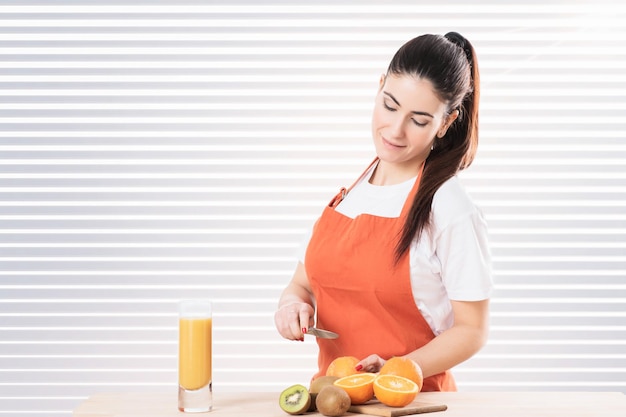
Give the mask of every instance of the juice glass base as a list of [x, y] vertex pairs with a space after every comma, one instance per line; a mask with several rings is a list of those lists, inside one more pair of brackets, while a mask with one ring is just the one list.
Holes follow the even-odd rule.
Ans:
[[196, 390], [188, 390], [179, 385], [178, 396], [178, 409], [183, 412], [195, 413], [208, 412], [212, 410], [212, 382], [210, 382], [205, 386]]

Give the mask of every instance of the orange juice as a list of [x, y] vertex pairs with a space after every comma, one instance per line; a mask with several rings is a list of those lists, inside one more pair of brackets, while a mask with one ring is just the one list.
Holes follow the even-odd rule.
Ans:
[[179, 323], [179, 385], [187, 390], [196, 390], [208, 385], [212, 377], [212, 318], [180, 318]]

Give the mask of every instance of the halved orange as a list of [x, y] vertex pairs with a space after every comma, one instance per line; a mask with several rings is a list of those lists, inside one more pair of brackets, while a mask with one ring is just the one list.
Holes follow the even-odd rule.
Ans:
[[379, 401], [384, 404], [393, 407], [402, 407], [407, 405], [413, 401], [419, 391], [418, 385], [410, 379], [404, 377], [393, 375], [378, 375], [375, 379], [373, 383], [374, 394]]
[[362, 404], [373, 398], [374, 392], [373, 384], [377, 375], [373, 373], [359, 373], [338, 379], [333, 384], [343, 389], [349, 395], [352, 404]]

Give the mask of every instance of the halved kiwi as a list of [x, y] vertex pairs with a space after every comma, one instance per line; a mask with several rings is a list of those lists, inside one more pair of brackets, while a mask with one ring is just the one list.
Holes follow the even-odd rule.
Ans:
[[311, 401], [311, 397], [306, 387], [300, 384], [296, 384], [289, 387], [282, 391], [279, 398], [279, 404], [282, 410], [292, 415], [303, 414], [308, 410]]

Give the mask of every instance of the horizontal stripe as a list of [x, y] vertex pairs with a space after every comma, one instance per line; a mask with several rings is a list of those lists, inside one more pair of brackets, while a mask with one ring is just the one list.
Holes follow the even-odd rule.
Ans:
[[[344, 144], [312, 144], [308, 143], [298, 144], [274, 144], [270, 143], [266, 145], [246, 144], [236, 144], [226, 145], [220, 144], [202, 145], [188, 144], [166, 145], [70, 145], [63, 144], [53, 145], [0, 145], [0, 151], [6, 152], [11, 151], [52, 151], [56, 152], [63, 151], [125, 151], [140, 151], [144, 152], [153, 151], [181, 152], [186, 151], [207, 151], [218, 152], [222, 151], [239, 152], [261, 152], [270, 153], [278, 151], [320, 151], [324, 152], [341, 151], [367, 151], [371, 153], [371, 147], [369, 143], [358, 145]], [[480, 148], [482, 152], [506, 151], [510, 152], [521, 151], [564, 152], [563, 145], [551, 143], [545, 144], [528, 144], [517, 143], [508, 145], [486, 144]], [[592, 144], [568, 144], [567, 151], [588, 152], [626, 152], [626, 144], [604, 144], [600, 143]]]
[[[37, 30], [32, 33], [2, 33], [2, 41], [79, 41], [83, 42], [92, 41], [114, 42], [119, 41], [147, 41], [186, 42], [211, 41], [223, 42], [236, 41], [256, 42], [265, 41], [285, 41], [292, 42], [296, 41], [335, 42], [340, 39], [344, 42], [354, 41], [358, 42], [369, 41], [402, 41], [403, 39], [398, 33], [385, 31], [359, 32], [354, 33], [346, 32], [319, 31], [301, 32], [288, 31], [276, 32], [265, 32], [197, 33], [181, 33], [143, 32], [139, 33], [132, 31], [116, 30], [115, 33], [108, 32], [96, 33], [92, 32], [84, 33], [77, 31], [70, 33], [41, 33]], [[501, 33], [496, 41], [501, 42], [563, 41], [563, 34], [547, 30], [539, 31], [531, 33]], [[620, 33], [610, 34], [599, 32], [574, 32], [568, 33], [567, 40], [572, 41], [606, 40], [611, 41], [624, 40], [624, 35]], [[495, 41], [487, 34], [477, 33], [472, 38], [473, 42]], [[355, 24], [360, 19], [350, 18], [350, 24]], [[188, 19], [180, 18], [179, 22], [183, 26]], [[0, 13], [4, 13], [3, 6], [0, 6]], [[250, 21], [258, 22], [258, 18]], [[107, 19], [107, 24], [113, 21]], [[148, 22], [153, 19], [143, 20]], [[225, 16], [223, 20], [229, 20]], [[101, 31], [103, 25], [99, 25]], [[337, 27], [341, 26], [338, 21]]]
[[[182, 96], [197, 97], [291, 97], [305, 95], [315, 97], [352, 97], [371, 98], [371, 92], [355, 88], [349, 89], [340, 87], [334, 88], [303, 88], [299, 85], [292, 88], [282, 88], [278, 87], [271, 89], [260, 87], [252, 89], [241, 86], [234, 88], [196, 88], [179, 86], [168, 88], [138, 88], [137, 84], [130, 88], [114, 88], [108, 85], [104, 86], [91, 85], [87, 88], [72, 89], [48, 87], [44, 89], [34, 88], [42, 86], [23, 84], [22, 89], [11, 88], [0, 89], [7, 96], [50, 96], [54, 97], [77, 96]], [[596, 87], [584, 85], [576, 89], [566, 87], [556, 89], [552, 86], [542, 86], [545, 88], [534, 88], [530, 85], [525, 88], [508, 86], [497, 90], [488, 92], [488, 96], [511, 98], [511, 96], [522, 97], [548, 97], [552, 99], [559, 97], [623, 97], [626, 90], [615, 86], [609, 89], [604, 86]]]
[[[35, 110], [39, 111], [48, 110], [150, 110], [217, 110], [222, 111], [233, 110], [237, 111], [248, 110], [271, 110], [284, 111], [288, 109], [296, 109], [300, 111], [309, 110], [365, 110], [370, 111], [370, 104], [357, 102], [310, 103], [291, 102], [261, 103], [222, 103], [218, 102], [212, 103], [203, 102], [199, 103], [194, 102], [180, 103], [153, 103], [142, 101], [131, 103], [125, 102], [94, 103], [90, 102], [70, 103], [34, 103], [4, 102], [0, 103], [0, 110]], [[507, 103], [508, 110], [553, 110], [555, 105], [559, 107], [559, 111], [572, 110], [579, 110], [587, 112], [594, 110], [606, 111], [606, 105], [601, 103], [590, 103], [586, 104], [566, 102], [561, 103], [550, 102], [552, 103]], [[626, 103], [615, 103], [610, 110], [614, 111], [626, 109]], [[481, 110], [501, 110], [501, 105], [495, 103], [491, 106], [482, 106]], [[48, 79], [49, 75], [43, 75]]]
[[[55, 75], [51, 74], [33, 75], [2, 75], [2, 81], [9, 83], [23, 83], [40, 82], [43, 76], [46, 83], [63, 83], [67, 84], [78, 83], [118, 82], [123, 83], [178, 83], [265, 83], [288, 82], [311, 83], [320, 82], [354, 84], [372, 82], [372, 75], [336, 74], [326, 75], [317, 73], [288, 75], [289, 74], [280, 74], [258, 75], [258, 70], [255, 74], [233, 75], [223, 75], [219, 74], [195, 75], [190, 74], [161, 76], [157, 75], [126, 75], [114, 74], [92, 75]], [[501, 82], [509, 80], [514, 80], [521, 83], [528, 82], [540, 83], [544, 82], [569, 84], [575, 81], [580, 82], [601, 83], [622, 82], [626, 81], [626, 76], [617, 70], [614, 74], [604, 74], [599, 81], [597, 74], [582, 75], [578, 74], [569, 75], [565, 74], [518, 75], [496, 74], [489, 76], [488, 82]], [[0, 52], [11, 53], [19, 53], [19, 49], [0, 48]], [[48, 53], [42, 47], [40, 53]], [[119, 53], [114, 50], [109, 53]], [[276, 53], [271, 50], [266, 53]]]
[[[44, 61], [22, 60], [12, 57], [12, 59], [0, 62], [0, 69], [33, 69], [52, 72], [56, 69], [94, 69], [98, 70], [109, 69], [177, 69], [181, 70], [202, 69], [300, 69], [340, 69], [347, 70], [380, 69], [381, 62], [375, 59], [365, 60], [356, 59], [348, 61], [302, 60], [297, 61], [283, 60], [246, 60], [242, 61], [208, 60], [195, 61], [175, 60], [98, 60], [83, 61], [62, 57]], [[513, 66], [519, 69], [571, 69], [572, 60], [555, 60], [529, 61], [512, 60], [506, 57], [491, 58], [487, 56], [480, 67], [487, 69], [507, 69]], [[593, 61], [575, 60], [578, 69], [626, 69], [626, 62], [605, 60], [601, 58]], [[361, 41], [371, 38], [379, 39], [384, 33], [371, 34], [363, 33], [352, 36], [348, 33], [326, 35], [328, 31], [312, 33], [307, 36], [314, 40], [324, 36], [333, 39], [339, 37]], [[273, 39], [280, 40], [288, 36], [293, 39], [302, 38], [303, 35], [294, 33], [274, 34], [254, 33], [256, 39]], [[562, 39], [561, 35], [546, 32], [537, 34], [525, 33], [523, 38], [512, 38], [508, 41], [535, 38], [542, 41], [547, 38]], [[106, 41], [115, 35], [127, 40], [139, 35], [133, 32], [122, 36], [118, 28], [115, 32], [102, 34]], [[588, 40], [594, 35], [589, 33], [581, 34], [568, 34], [568, 40]], [[181, 36], [178, 32], [165, 35], [167, 41]], [[203, 36], [213, 36], [220, 40], [233, 35], [227, 34], [211, 35], [207, 34]], [[48, 33], [40, 36], [45, 40], [51, 40], [51, 34]], [[193, 33], [190, 37], [196, 40], [204, 34]], [[241, 34], [242, 40], [248, 40], [251, 34]], [[363, 103], [354, 103], [356, 109], [362, 107]], [[87, 33], [79, 33], [81, 38], [91, 35]], [[3, 33], [1, 38], [8, 39], [9, 34]], [[75, 41], [77, 35], [67, 36]], [[577, 103], [563, 103], [572, 106], [577, 106]], [[498, 93], [489, 91], [485, 94], [492, 95]], [[538, 102], [534, 104], [540, 107], [545, 104]], [[399, 40], [396, 35], [389, 40]], [[361, 95], [363, 92], [356, 91], [353, 93]], [[20, 35], [14, 35], [17, 41]]]
[[[353, 13], [356, 7], [361, 14], [400, 13], [416, 12], [423, 13], [442, 13], [442, 6], [404, 4], [400, 5], [375, 5], [369, 4], [347, 5], [325, 5], [322, 11], [319, 6], [303, 4], [297, 5], [292, 4], [280, 5], [251, 4], [246, 7], [246, 12], [277, 14], [308, 13], [326, 13], [330, 14]], [[522, 4], [475, 3], [467, 5], [457, 4], [454, 8], [455, 12], [463, 14], [498, 14], [503, 10], [513, 13], [522, 12], [529, 15], [567, 11], [569, 13], [583, 13], [592, 14], [597, 13], [597, 5], [593, 4], [535, 4], [531, 9]], [[141, 5], [83, 5], [79, 4], [46, 6], [47, 5], [0, 5], [0, 13], [44, 13], [48, 14], [77, 13], [122, 13], [145, 12], [147, 6]], [[193, 15], [197, 13], [230, 13], [237, 14], [243, 12], [239, 5], [202, 5], [190, 4], [185, 6], [185, 10], [181, 11], [180, 7], [175, 5], [155, 5], [149, 6], [150, 14], [188, 14]]]
[[[65, 28], [80, 27], [146, 27], [161, 28], [176, 27], [187, 28], [192, 27], [211, 28], [288, 28], [292, 29], [340, 27], [369, 29], [373, 28], [395, 30], [402, 28], [414, 28], [419, 18], [430, 27], [445, 27], [470, 28], [480, 27], [481, 29], [498, 28], [507, 28], [519, 26], [529, 28], [563, 28], [575, 31], [585, 27], [591, 28], [601, 24], [605, 28], [622, 28], [623, 21], [617, 16], [605, 15], [595, 21], [584, 14], [566, 19], [556, 19], [551, 17], [537, 18], [508, 18], [501, 16], [480, 18], [470, 15], [461, 18], [419, 15], [413, 19], [405, 18], [406, 14], [403, 10], [402, 17], [386, 18], [380, 16], [356, 19], [352, 16], [310, 19], [304, 18], [288, 18], [278, 19], [265, 17], [252, 19], [215, 17], [199, 18], [186, 17], [178, 19], [158, 18], [148, 19], [135, 16], [123, 16], [126, 18], [99, 18], [95, 16], [88, 18], [51, 17], [46, 19], [20, 18], [0, 19], [0, 27], [61, 27]], [[3, 5], [1, 17], [11, 17]], [[569, 14], [571, 10], [564, 8], [560, 12]], [[526, 8], [523, 13], [527, 13], [530, 8]]]
[[[339, 172], [329, 171], [325, 172], [301, 170], [295, 173], [285, 171], [271, 172], [209, 173], [165, 173], [157, 172], [135, 173], [131, 172], [99, 173], [82, 172], [70, 173], [0, 173], [0, 179], [108, 179], [116, 179], [120, 178], [129, 179], [224, 179], [259, 178], [263, 179], [290, 178], [300, 179], [307, 178], [315, 178], [322, 179], [327, 178], [334, 179], [345, 175], [345, 172]], [[584, 179], [626, 179], [626, 173], [604, 172], [559, 173], [535, 171], [531, 173], [527, 172], [513, 173], [500, 172], [496, 173], [470, 173], [464, 174], [464, 178], [469, 179], [492, 178], [505, 179]]]
[[[17, 201], [0, 201], [0, 207], [157, 207], [161, 208], [166, 207], [312, 207], [319, 208], [319, 201], [258, 201], [254, 200], [246, 201], [204, 201], [182, 200], [174, 201], [152, 200], [139, 201], [135, 200], [109, 200], [87, 201], [65, 200], [61, 201], [25, 200]], [[626, 207], [626, 202], [619, 200], [605, 200], [599, 199], [591, 201], [577, 200], [536, 200], [532, 202], [525, 200], [493, 200], [479, 200], [480, 207], [603, 207]], [[549, 246], [553, 243], [543, 243]]]
[[[44, 332], [67, 331], [101, 332], [112, 331], [116, 332], [125, 331], [153, 331], [158, 330], [177, 331], [177, 326], [101, 326], [4, 326], [0, 328], [2, 330], [14, 332], [19, 331], [39, 331]], [[545, 332], [568, 332], [579, 331], [594, 332], [617, 331], [626, 331], [626, 326], [570, 326], [566, 327], [554, 326], [492, 326], [491, 330], [498, 332], [517, 332], [522, 331]], [[220, 326], [220, 332], [231, 331], [274, 331], [274, 327], [268, 327], [264, 328], [256, 326]]]

